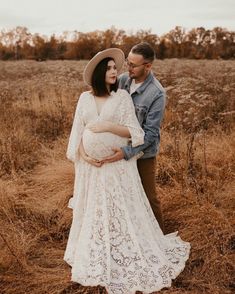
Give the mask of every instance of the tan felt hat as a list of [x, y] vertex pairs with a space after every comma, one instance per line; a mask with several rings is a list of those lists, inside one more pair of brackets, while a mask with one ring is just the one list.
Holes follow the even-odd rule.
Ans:
[[114, 59], [117, 69], [118, 73], [119, 73], [123, 65], [125, 60], [125, 56], [122, 50], [118, 48], [110, 48], [99, 52], [89, 61], [84, 70], [83, 75], [84, 82], [89, 85], [91, 85], [91, 81], [93, 72], [100, 61], [106, 58], [110, 57]]

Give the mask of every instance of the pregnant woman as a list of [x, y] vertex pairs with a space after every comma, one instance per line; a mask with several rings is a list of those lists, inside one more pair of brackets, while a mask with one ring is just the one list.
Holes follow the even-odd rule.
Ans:
[[137, 156], [127, 161], [123, 159], [113, 163], [103, 163], [102, 159], [113, 154], [113, 148], [125, 146], [131, 143], [134, 147], [144, 143], [144, 133], [137, 120], [133, 103], [131, 97], [125, 90], [117, 89], [117, 75], [120, 71], [124, 62], [124, 54], [120, 49], [112, 48], [103, 51], [94, 56], [85, 68], [84, 75], [85, 82], [90, 85], [92, 90], [82, 93], [78, 102], [68, 145], [67, 156], [75, 164], [75, 180], [73, 197], [69, 202], [69, 207], [73, 209], [73, 219], [66, 249], [64, 259], [72, 268], [72, 280], [85, 286], [104, 286], [109, 294], [133, 294], [137, 291], [149, 293], [171, 286], [172, 279], [175, 279], [184, 268], [190, 252], [190, 244], [184, 241], [174, 232], [170, 234], [164, 235], [155, 218], [141, 183], [137, 167]]

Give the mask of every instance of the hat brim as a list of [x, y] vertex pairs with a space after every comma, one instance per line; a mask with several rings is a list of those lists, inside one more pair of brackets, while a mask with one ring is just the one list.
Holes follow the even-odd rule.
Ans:
[[122, 50], [118, 48], [110, 48], [99, 52], [89, 61], [84, 70], [83, 75], [84, 82], [89, 85], [91, 85], [91, 83], [92, 75], [95, 69], [99, 62], [105, 58], [107, 58], [109, 57], [114, 59], [116, 66], [118, 74], [122, 68], [123, 65], [125, 60], [125, 56]]

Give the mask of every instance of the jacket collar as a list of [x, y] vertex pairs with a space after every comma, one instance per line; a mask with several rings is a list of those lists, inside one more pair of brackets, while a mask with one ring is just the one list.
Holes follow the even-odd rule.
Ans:
[[[140, 87], [139, 86], [135, 92], [139, 94], [140, 94], [145, 91], [146, 88], [153, 79], [154, 77], [153, 72], [151, 71]], [[130, 78], [128, 78], [125, 83], [124, 86], [125, 89], [129, 92], [130, 92], [130, 88], [132, 81], [132, 79]]]

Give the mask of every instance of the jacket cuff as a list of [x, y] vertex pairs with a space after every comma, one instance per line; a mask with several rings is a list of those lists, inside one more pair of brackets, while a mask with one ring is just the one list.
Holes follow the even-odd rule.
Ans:
[[144, 155], [144, 152], [143, 151], [139, 151], [139, 152], [135, 154], [132, 151], [131, 153], [131, 148], [128, 147], [130, 146], [124, 146], [126, 147], [121, 147], [121, 151], [122, 150], [124, 155], [124, 159], [127, 160], [131, 159], [132, 157], [136, 157], [134, 158], [138, 159]]
[[131, 151], [127, 149], [129, 149], [128, 146], [124, 146], [126, 147], [121, 147], [122, 152], [123, 150], [124, 158], [125, 160], [129, 160], [132, 156], [131, 152], [129, 152]]

